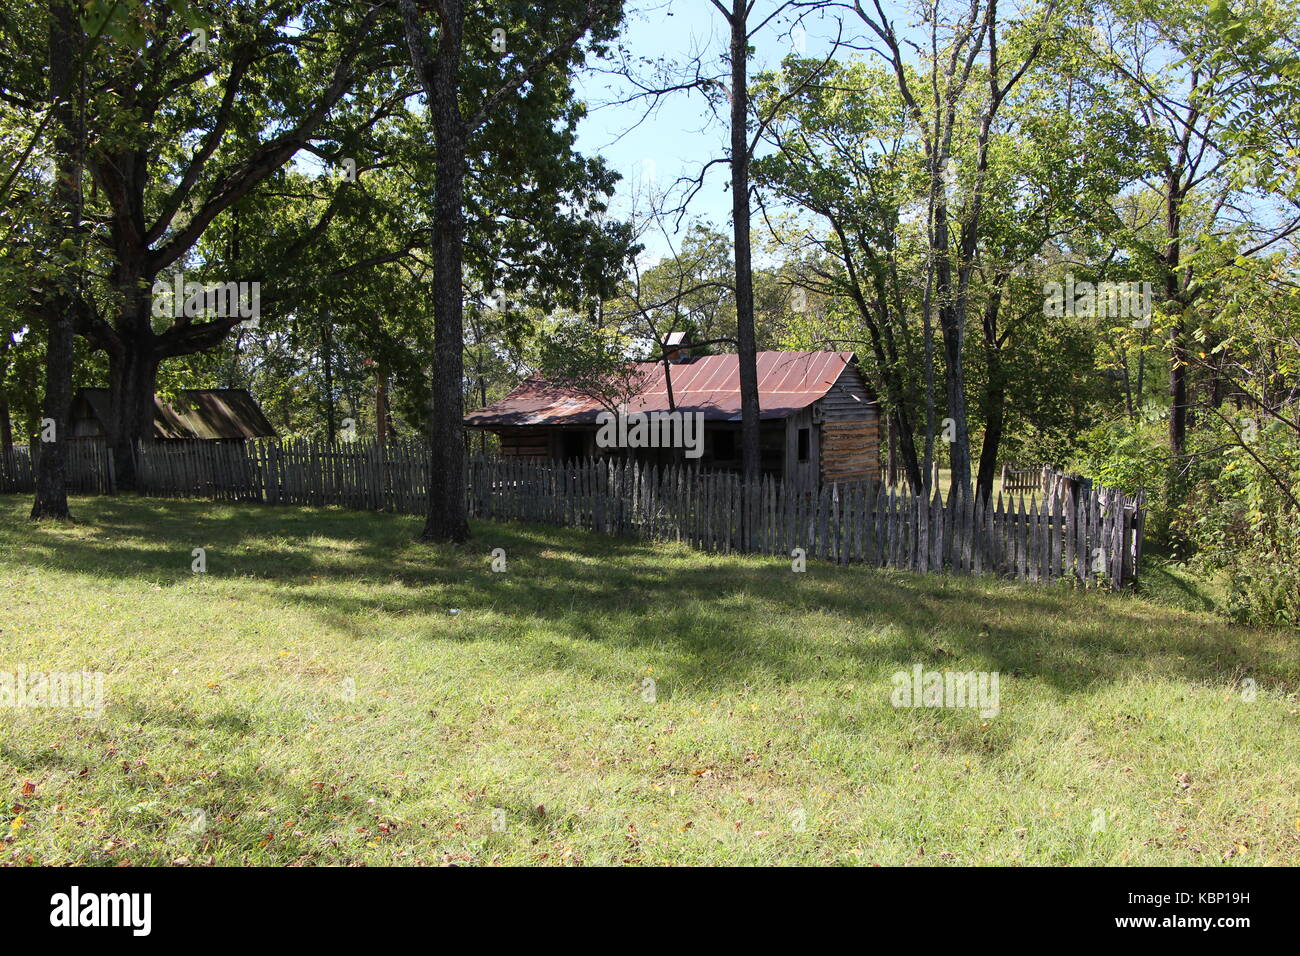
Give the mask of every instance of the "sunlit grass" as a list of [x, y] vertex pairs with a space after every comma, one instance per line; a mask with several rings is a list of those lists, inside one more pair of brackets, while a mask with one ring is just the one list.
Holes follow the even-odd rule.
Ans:
[[[58, 710], [0, 708], [1, 863], [582, 863], [1141, 864], [1300, 863], [1299, 729], [1300, 645], [1293, 633], [1234, 628], [1213, 617], [1122, 596], [811, 564], [803, 575], [778, 559], [714, 556], [538, 526], [478, 524], [470, 547], [436, 549], [414, 542], [419, 520], [386, 515], [151, 500], [76, 499], [77, 525], [29, 525], [26, 500], [0, 498], [0, 671], [103, 671], [107, 706], [99, 718]], [[998, 672], [1001, 714], [987, 719], [968, 709], [894, 709], [891, 675], [919, 663], [927, 670]], [[206, 548], [208, 574], [191, 573], [193, 548]], [[491, 573], [490, 551], [505, 548], [507, 573]]]

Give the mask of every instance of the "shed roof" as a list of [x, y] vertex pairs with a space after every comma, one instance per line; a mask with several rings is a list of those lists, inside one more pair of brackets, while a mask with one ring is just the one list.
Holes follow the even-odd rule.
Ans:
[[[275, 437], [277, 433], [247, 389], [185, 389], [178, 392], [174, 403], [163, 402], [156, 395], [153, 424], [153, 439], [203, 439], [212, 440]], [[76, 396], [85, 399], [96, 418], [103, 422], [107, 420], [109, 407], [109, 389], [83, 387]]]
[[[824, 397], [854, 358], [853, 352], [758, 352], [757, 367], [761, 419], [784, 419]], [[585, 424], [594, 423], [603, 406], [592, 397], [530, 377], [502, 399], [465, 416], [465, 423], [474, 427]], [[705, 355], [669, 365], [675, 410], [702, 413], [707, 421], [740, 421], [739, 357], [735, 354]], [[636, 362], [637, 393], [626, 403], [628, 412], [669, 411], [668, 391], [662, 362]]]

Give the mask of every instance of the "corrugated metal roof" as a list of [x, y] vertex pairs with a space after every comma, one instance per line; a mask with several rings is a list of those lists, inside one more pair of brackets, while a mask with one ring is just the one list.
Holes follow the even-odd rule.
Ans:
[[[249, 392], [244, 389], [180, 389], [176, 403], [166, 403], [155, 397], [153, 435], [154, 439], [236, 439], [276, 437], [275, 430]], [[85, 399], [101, 423], [108, 419], [109, 390], [97, 388], [83, 388], [77, 396]]]
[[[850, 352], [759, 352], [756, 357], [761, 419], [782, 419], [823, 398], [855, 356]], [[472, 426], [593, 424], [603, 407], [593, 398], [531, 378], [522, 383], [504, 398], [465, 416], [465, 423]], [[673, 397], [677, 411], [703, 413], [706, 420], [739, 421], [741, 416], [738, 355], [731, 354], [701, 356], [670, 366]], [[670, 411], [663, 364], [655, 362], [636, 363], [637, 394], [626, 403], [628, 412]]]

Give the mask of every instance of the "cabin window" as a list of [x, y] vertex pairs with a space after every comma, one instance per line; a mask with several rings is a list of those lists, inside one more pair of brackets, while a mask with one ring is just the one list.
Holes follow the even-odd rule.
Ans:
[[719, 461], [725, 461], [734, 460], [736, 456], [735, 445], [735, 433], [728, 430], [714, 432], [712, 436], [713, 442], [713, 459]]
[[798, 428], [797, 437], [797, 459], [800, 463], [809, 461], [810, 455], [810, 437], [811, 429], [806, 427]]

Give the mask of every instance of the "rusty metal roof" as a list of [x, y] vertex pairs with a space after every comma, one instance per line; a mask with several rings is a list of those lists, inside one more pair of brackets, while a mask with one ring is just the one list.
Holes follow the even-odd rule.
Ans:
[[[756, 355], [761, 419], [782, 419], [823, 398], [855, 356], [852, 352], [801, 351], [797, 352], [761, 352]], [[465, 416], [465, 423], [473, 427], [592, 424], [604, 407], [594, 398], [530, 377], [502, 399]], [[674, 404], [679, 412], [702, 412], [707, 421], [740, 421], [741, 413], [738, 355], [731, 354], [701, 356], [670, 365]], [[656, 362], [636, 363], [637, 393], [627, 403], [628, 412], [670, 411], [663, 364]]]
[[[244, 389], [187, 389], [178, 391], [175, 403], [167, 403], [155, 396], [153, 435], [154, 439], [201, 439], [212, 440], [275, 437], [276, 431], [249, 392]], [[107, 421], [109, 405], [109, 390], [100, 388], [83, 388], [77, 394], [78, 399], [83, 397], [101, 423]]]

